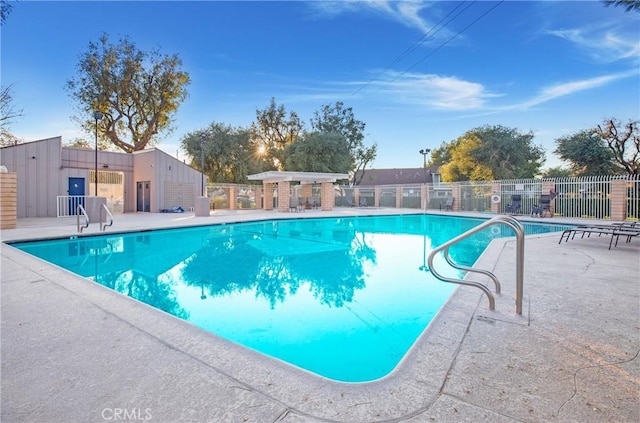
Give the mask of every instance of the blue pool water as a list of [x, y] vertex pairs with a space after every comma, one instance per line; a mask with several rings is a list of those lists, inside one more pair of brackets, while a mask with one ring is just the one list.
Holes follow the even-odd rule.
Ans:
[[[431, 249], [479, 224], [479, 220], [444, 216], [405, 215], [399, 216], [279, 220], [17, 243], [13, 246], [192, 323], [219, 336], [331, 379], [352, 382], [369, 381], [383, 377], [392, 371], [450, 296], [457, 286], [437, 281], [426, 269], [426, 259]], [[492, 227], [451, 248], [451, 257], [459, 264], [471, 265], [494, 237], [513, 235], [509, 228]], [[524, 224], [527, 234], [564, 230], [564, 226]], [[445, 275], [454, 276], [458, 273], [442, 259], [435, 261]]]

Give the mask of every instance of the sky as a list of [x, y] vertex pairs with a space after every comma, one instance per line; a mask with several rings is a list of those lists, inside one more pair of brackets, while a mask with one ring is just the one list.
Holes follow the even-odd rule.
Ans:
[[8, 129], [26, 142], [61, 135], [64, 143], [80, 137], [92, 142], [91, 134], [84, 134], [72, 118], [78, 108], [64, 87], [67, 81], [77, 76], [78, 57], [105, 32], [113, 43], [126, 36], [140, 49], [178, 55], [190, 76], [189, 95], [174, 116], [172, 133], [159, 141], [158, 148], [181, 159], [186, 157], [179, 144], [186, 134], [203, 129], [215, 122], [247, 127], [256, 119], [256, 110], [268, 108], [271, 98], [288, 111], [295, 111], [307, 126], [315, 111], [339, 101], [352, 108], [355, 118], [365, 123], [365, 145], [378, 144], [375, 168], [421, 167], [424, 159], [419, 149], [432, 149], [461, 136], [467, 131], [486, 125], [499, 125], [534, 134], [533, 143], [544, 148], [547, 160], [543, 168], [563, 165], [553, 153], [556, 139], [601, 124], [605, 119], [640, 120], [640, 14], [594, 1], [339, 1], [111, 1], [17, 1], [11, 13], [0, 31], [1, 86], [11, 85], [14, 108], [24, 111]]

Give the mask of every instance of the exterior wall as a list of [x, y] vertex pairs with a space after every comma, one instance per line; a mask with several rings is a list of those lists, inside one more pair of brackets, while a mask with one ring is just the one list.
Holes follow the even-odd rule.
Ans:
[[61, 167], [61, 136], [47, 139], [5, 147], [0, 150], [0, 164], [6, 166], [9, 172], [15, 172], [17, 176], [17, 218], [34, 217], [53, 217], [57, 216], [56, 201], [56, 195], [65, 195], [66, 186], [60, 186], [59, 174]]
[[[57, 195], [68, 195], [68, 181], [70, 177], [85, 178], [85, 195], [93, 194], [94, 188], [89, 178], [90, 173], [95, 167], [95, 150], [63, 148], [61, 136], [6, 147], [0, 148], [0, 164], [6, 166], [7, 171], [17, 173], [17, 217], [57, 217]], [[124, 172], [124, 212], [132, 212], [136, 210], [136, 181], [151, 181], [151, 211], [158, 211], [164, 207], [165, 193], [165, 182], [190, 185], [190, 204], [184, 204], [183, 207], [194, 207], [193, 198], [201, 195], [201, 173], [160, 150], [152, 149], [132, 154], [98, 151], [98, 172], [111, 171]]]
[[[194, 198], [202, 196], [201, 188], [203, 183], [200, 172], [158, 149], [149, 149], [132, 153], [134, 169], [133, 174], [133, 183], [131, 187], [133, 194], [133, 207], [132, 212], [136, 210], [137, 201], [136, 197], [137, 193], [136, 182], [150, 181], [150, 212], [158, 212], [164, 208], [176, 206], [190, 208], [195, 206]], [[190, 185], [191, 194], [190, 198], [184, 198], [184, 204], [168, 204], [166, 196], [167, 183]], [[207, 178], [204, 177], [204, 188], [206, 191]]]
[[[64, 147], [61, 151], [61, 157], [62, 165], [60, 177], [60, 185], [64, 192], [58, 195], [68, 195], [68, 179], [71, 177], [81, 177], [85, 178], [85, 195], [94, 195], [94, 183], [90, 181], [89, 172], [95, 168], [95, 150], [90, 150], [70, 148]], [[132, 154], [106, 151], [98, 151], [98, 173], [105, 171], [123, 172], [124, 176], [122, 201], [124, 206], [123, 212], [133, 212], [135, 204], [135, 188], [133, 177], [134, 162]], [[107, 196], [103, 191], [97, 194]], [[97, 189], [100, 191], [100, 185]]]

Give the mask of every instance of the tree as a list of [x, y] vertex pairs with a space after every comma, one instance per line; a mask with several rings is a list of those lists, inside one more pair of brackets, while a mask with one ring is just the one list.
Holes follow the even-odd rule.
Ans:
[[634, 11], [640, 12], [640, 0], [603, 0], [603, 1], [607, 7], [611, 5], [616, 6], [624, 7], [627, 11], [625, 12]]
[[140, 51], [128, 38], [121, 39], [117, 45], [109, 44], [108, 34], [103, 34], [98, 43], [91, 42], [87, 51], [80, 56], [77, 76], [67, 82], [67, 89], [70, 95], [78, 104], [81, 126], [89, 133], [95, 130], [96, 122], [93, 117], [95, 110], [100, 112], [105, 116], [98, 121], [100, 137], [106, 139], [120, 149], [128, 153], [141, 150], [158, 142], [158, 136], [164, 132], [170, 132], [170, 127], [172, 115], [187, 96], [186, 86], [190, 83], [189, 74], [180, 69], [181, 62], [177, 55], [161, 55], [157, 49], [149, 52]]
[[296, 113], [292, 111], [287, 115], [284, 105], [276, 105], [275, 99], [271, 98], [269, 107], [263, 110], [256, 109], [256, 121], [253, 126], [253, 130], [262, 147], [264, 154], [272, 160], [271, 169], [280, 170], [284, 170], [286, 147], [296, 141], [303, 129], [303, 125]]
[[24, 115], [23, 114], [22, 110], [15, 110], [13, 103], [13, 97], [11, 91], [12, 85], [0, 88], [0, 145], [4, 146], [17, 144], [19, 140], [10, 132], [9, 127], [14, 118]]
[[542, 172], [541, 177], [546, 178], [565, 178], [573, 176], [572, 172], [570, 169], [560, 166], [552, 167], [547, 169]]
[[452, 156], [451, 151], [452, 143], [443, 142], [440, 146], [435, 148], [431, 150], [430, 154], [430, 158], [427, 163], [428, 166], [441, 166], [450, 161]]
[[364, 171], [367, 165], [375, 160], [377, 153], [377, 145], [375, 144], [367, 148], [364, 144], [364, 137], [365, 123], [355, 118], [352, 108], [348, 107], [345, 108], [343, 102], [336, 102], [335, 105], [324, 105], [320, 112], [316, 111], [311, 121], [312, 130], [322, 133], [333, 133], [342, 135], [347, 142], [349, 147], [350, 164], [348, 170], [352, 175], [352, 184], [359, 183], [354, 178], [359, 174], [360, 180], [364, 175]]
[[347, 173], [350, 167], [349, 144], [341, 134], [313, 132], [303, 134], [298, 140], [288, 146], [286, 154], [286, 169], [293, 171], [325, 172], [330, 173]]
[[[225, 124], [213, 122], [208, 128], [187, 134], [181, 141], [182, 147], [191, 158], [191, 165], [209, 176], [210, 180], [217, 182], [240, 183], [247, 183], [247, 175], [261, 171], [260, 158], [253, 153], [256, 149], [252, 141], [251, 133], [249, 129], [239, 127], [235, 128]], [[201, 153], [204, 153], [204, 170], [201, 165]]]
[[[498, 125], [480, 127], [467, 131], [464, 135], [453, 141], [446, 148], [452, 159], [441, 166], [440, 170], [443, 180], [447, 181], [474, 180], [489, 180], [523, 178], [531, 178], [538, 174], [541, 166], [544, 161], [544, 152], [541, 147], [532, 144], [533, 136], [532, 132], [524, 134], [515, 129]], [[439, 155], [445, 156], [445, 152], [439, 153]]]
[[64, 147], [71, 148], [80, 149], [93, 150], [95, 146], [91, 144], [91, 143], [84, 139], [80, 138], [75, 138], [69, 142], [63, 144]]
[[584, 176], [607, 175], [619, 173], [619, 169], [614, 160], [613, 155], [606, 143], [601, 137], [592, 130], [583, 130], [574, 134], [561, 137], [555, 140], [556, 146], [554, 153], [560, 158], [569, 163], [570, 169], [573, 176]]
[[0, 0], [0, 25], [2, 25], [5, 23], [8, 16], [12, 10], [13, 6], [8, 1], [4, 0]]
[[595, 133], [606, 142], [613, 155], [613, 159], [627, 174], [635, 176], [640, 175], [640, 134], [639, 129], [640, 121], [630, 121], [624, 125], [618, 119], [610, 119], [595, 128]]

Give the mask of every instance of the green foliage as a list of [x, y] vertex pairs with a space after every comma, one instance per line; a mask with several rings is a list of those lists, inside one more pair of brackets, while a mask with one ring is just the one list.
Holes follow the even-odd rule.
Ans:
[[572, 176], [586, 176], [607, 175], [619, 173], [619, 170], [615, 164], [612, 153], [602, 138], [594, 130], [583, 130], [574, 134], [561, 137], [555, 140], [556, 146], [554, 152], [560, 158], [569, 163]]
[[[240, 127], [235, 128], [225, 124], [213, 122], [208, 128], [187, 134], [181, 141], [181, 146], [191, 158], [192, 167], [202, 170], [213, 182], [246, 183], [248, 174], [256, 173], [261, 171], [260, 160], [255, 154], [256, 146], [252, 141], [251, 130]], [[202, 169], [201, 162], [204, 157], [204, 169]]]
[[565, 178], [573, 176], [571, 169], [565, 168], [561, 166], [549, 168], [542, 172], [541, 177], [546, 178]]
[[349, 152], [349, 144], [341, 134], [312, 132], [303, 134], [298, 140], [288, 146], [286, 154], [286, 169], [292, 171], [324, 172], [331, 173], [348, 173], [351, 162]]
[[[345, 108], [343, 102], [336, 102], [335, 105], [323, 105], [320, 112], [315, 112], [311, 122], [312, 130], [322, 133], [332, 134], [341, 134], [348, 144], [348, 150], [349, 166], [347, 172], [351, 172], [354, 179], [358, 170], [364, 170], [366, 166], [375, 160], [377, 153], [377, 145], [373, 144], [370, 148], [364, 145], [364, 137], [365, 123], [355, 118], [352, 108], [348, 107]], [[359, 172], [361, 179], [365, 172]], [[353, 179], [352, 183], [360, 182]]]
[[297, 140], [300, 134], [303, 130], [303, 125], [297, 114], [292, 111], [288, 113], [288, 118], [284, 105], [276, 105], [275, 99], [272, 97], [269, 107], [263, 110], [256, 110], [256, 122], [254, 125], [253, 130], [262, 147], [264, 154], [272, 160], [272, 162], [269, 170], [283, 170], [285, 162], [285, 155], [286, 147]]
[[443, 142], [440, 146], [435, 148], [431, 150], [430, 157], [428, 161], [428, 166], [440, 166], [445, 164], [451, 161], [452, 157], [451, 150], [453, 143], [449, 143]]
[[77, 102], [80, 116], [76, 118], [87, 132], [91, 133], [96, 123], [93, 117], [95, 111], [101, 112], [104, 116], [98, 123], [101, 138], [108, 140], [122, 151], [129, 152], [141, 150], [158, 142], [157, 137], [164, 132], [170, 132], [171, 117], [187, 95], [186, 87], [190, 81], [188, 73], [180, 70], [181, 62], [177, 55], [162, 55], [156, 50], [148, 52], [141, 51], [127, 38], [121, 39], [117, 45], [110, 44], [107, 33], [103, 35], [97, 43], [91, 42], [87, 51], [80, 56], [76, 78], [67, 81], [67, 89], [71, 97]]
[[95, 145], [81, 138], [74, 138], [69, 142], [63, 143], [63, 147], [69, 148], [80, 149], [91, 150], [95, 148]]
[[436, 149], [436, 160], [442, 160], [447, 157], [451, 158], [439, 168], [443, 180], [448, 182], [466, 180], [486, 180], [531, 178], [538, 174], [541, 166], [544, 161], [544, 152], [541, 147], [532, 144], [533, 137], [532, 133], [521, 134], [518, 130], [497, 125], [480, 127], [467, 131], [464, 135], [453, 141]]

